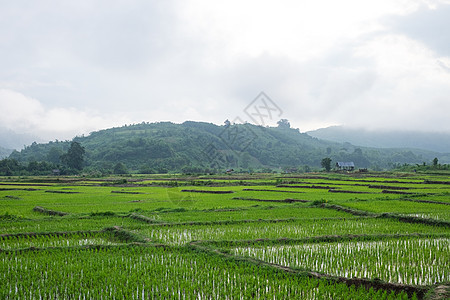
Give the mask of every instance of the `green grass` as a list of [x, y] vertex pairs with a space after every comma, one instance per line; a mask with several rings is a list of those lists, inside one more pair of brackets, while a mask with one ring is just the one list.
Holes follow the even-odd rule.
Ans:
[[68, 247], [94, 245], [113, 245], [118, 244], [119, 240], [114, 239], [112, 235], [106, 232], [76, 232], [72, 233], [68, 232], [62, 236], [57, 234], [47, 235], [36, 235], [14, 236], [0, 236], [0, 249], [5, 250], [13, 250], [32, 247], [36, 248], [59, 247]]
[[411, 239], [402, 238], [398, 239], [388, 239], [377, 241], [351, 241], [328, 243], [311, 243], [296, 245], [236, 248], [232, 251], [236, 255], [253, 257], [268, 262], [295, 268], [314, 270], [321, 273], [350, 278], [354, 277], [363, 278], [379, 278], [388, 282], [415, 285], [430, 285], [436, 282], [450, 281], [450, 271], [447, 267], [450, 250], [450, 239], [446, 238], [432, 239]]
[[[58, 179], [53, 177], [2, 178], [0, 188], [0, 234], [18, 234], [10, 238], [0, 238], [0, 255], [0, 298], [46, 298], [112, 298], [129, 299], [146, 297], [189, 298], [272, 298], [390, 299], [405, 298], [405, 294], [393, 294], [386, 290], [376, 291], [307, 278], [268, 266], [257, 265], [234, 255], [217, 255], [214, 247], [204, 252], [189, 243], [198, 240], [215, 242], [223, 241], [281, 239], [298, 239], [311, 237], [330, 236], [401, 234], [422, 234], [427, 237], [395, 240], [324, 242], [283, 246], [272, 244], [273, 258], [285, 259], [287, 265], [337, 275], [362, 277], [379, 278], [391, 282], [402, 282], [424, 285], [449, 279], [448, 238], [450, 228], [444, 223], [439, 225], [401, 222], [394, 218], [357, 217], [349, 213], [317, 206], [322, 203], [334, 204], [371, 213], [389, 213], [450, 221], [449, 205], [408, 201], [404, 199], [450, 203], [450, 186], [445, 184], [428, 184], [426, 180], [449, 182], [449, 177], [420, 174], [340, 174], [184, 176], [167, 174], [101, 178], [62, 177]], [[362, 263], [361, 257], [376, 257], [381, 258], [354, 269], [336, 264], [339, 259], [355, 258]], [[340, 190], [365, 193], [335, 193], [319, 188], [276, 187], [280, 184], [327, 186]], [[32, 210], [37, 206], [50, 210], [68, 213], [64, 216], [50, 216]], [[301, 257], [306, 252], [314, 254], [308, 266], [300, 257], [296, 265], [284, 256]], [[415, 193], [411, 195], [382, 193], [385, 186], [409, 188], [396, 190]], [[85, 235], [81, 233], [58, 234], [29, 237], [19, 234], [70, 232], [96, 231]], [[182, 192], [183, 189], [210, 191], [234, 191], [229, 194]], [[260, 251], [265, 247], [255, 246], [245, 247], [246, 255]], [[102, 230], [112, 227], [121, 232], [116, 237]], [[310, 201], [305, 203], [286, 203], [282, 201], [289, 198]], [[249, 198], [281, 201], [268, 202], [232, 198]], [[386, 252], [398, 257], [399, 262], [386, 258]], [[429, 253], [429, 257], [418, 257], [414, 251]], [[166, 245], [163, 247], [151, 247], [143, 242]], [[431, 276], [420, 278], [418, 268]], [[31, 247], [42, 249], [38, 251], [25, 250], [14, 251]], [[119, 235], [134, 237], [124, 242]], [[407, 271], [394, 273], [393, 268], [402, 268]], [[347, 249], [351, 254], [341, 253], [339, 249]], [[130, 242], [137, 243], [133, 246], [123, 245]], [[132, 214], [144, 217], [132, 218]], [[444, 270], [436, 269], [436, 263]], [[402, 281], [396, 274], [402, 273]], [[115, 284], [128, 281], [126, 285]], [[369, 188], [378, 185], [384, 188]], [[245, 191], [253, 189], [264, 191]], [[379, 252], [370, 252], [382, 248]]]
[[[212, 190], [233, 190], [237, 193], [229, 194], [214, 194], [192, 193], [180, 192], [185, 188], [147, 187], [133, 187], [129, 188], [115, 187], [106, 187], [98, 186], [94, 187], [78, 186], [71, 186], [72, 191], [77, 191], [77, 194], [62, 194], [48, 193], [44, 190], [32, 191], [0, 191], [0, 200], [3, 207], [3, 211], [15, 215], [31, 218], [39, 218], [40, 215], [32, 211], [33, 207], [37, 206], [41, 206], [48, 209], [76, 214], [100, 211], [127, 212], [138, 209], [147, 210], [154, 210], [160, 208], [179, 208], [181, 207], [189, 209], [216, 209], [230, 207], [245, 207], [257, 204], [263, 206], [273, 205], [271, 204], [234, 200], [232, 198], [246, 195], [241, 191], [241, 187], [231, 187], [215, 188]], [[141, 194], [110, 193], [112, 191], [120, 191], [123, 190], [129, 192], [137, 192]], [[62, 190], [60, 186], [56, 186], [48, 190]], [[16, 198], [9, 198], [6, 196], [12, 196]], [[291, 195], [287, 195], [284, 199]]]
[[163, 222], [196, 222], [232, 221], [245, 220], [256, 220], [261, 219], [270, 220], [296, 218], [296, 219], [345, 218], [349, 218], [354, 217], [350, 214], [331, 210], [327, 210], [319, 208], [309, 207], [305, 204], [292, 204], [294, 205], [267, 206], [257, 207], [241, 208], [234, 210], [205, 210], [201, 211], [195, 210], [189, 210], [181, 212], [162, 212], [158, 211], [148, 212], [140, 212], [140, 214], [147, 216], [155, 220]]
[[0, 221], [0, 234], [8, 234], [23, 233], [36, 232], [40, 233], [45, 232], [76, 231], [98, 230], [102, 230], [107, 227], [119, 226], [128, 228], [132, 228], [142, 226], [142, 222], [130, 218], [114, 217], [90, 217], [79, 219], [80, 218], [64, 217], [48, 217], [44, 219], [30, 220]]
[[450, 206], [446, 205], [429, 203], [424, 203], [407, 201], [395, 200], [379, 201], [373, 200], [375, 201], [366, 201], [350, 202], [342, 203], [342, 205], [353, 208], [361, 210], [377, 213], [395, 213], [407, 215], [413, 215], [420, 216], [426, 218], [434, 218], [446, 221], [450, 221]]
[[[13, 257], [0, 252], [0, 279], [3, 283], [0, 287], [0, 295], [1, 299], [16, 298], [79, 298], [142, 299], [154, 299], [169, 298], [173, 299], [242, 298], [248, 299], [253, 298], [277, 299], [281, 298], [314, 299], [363, 299], [388, 299], [389, 292], [350, 288], [344, 284], [330, 284], [324, 281], [300, 276], [231, 260], [227, 260], [204, 253], [191, 251], [181, 248], [127, 247], [96, 250], [54, 250], [18, 253]], [[391, 299], [404, 299], [405, 295], [395, 295]]]
[[434, 227], [428, 225], [404, 223], [389, 219], [359, 218], [352, 218], [344, 220], [322, 220], [318, 219], [293, 221], [274, 223], [261, 222], [223, 225], [209, 225], [169, 226], [152, 226], [144, 227], [134, 230], [142, 235], [149, 237], [152, 241], [159, 242], [171, 245], [184, 245], [192, 241], [199, 240], [251, 240], [261, 238], [297, 238], [326, 235], [367, 234], [394, 234], [417, 233], [445, 233], [450, 231], [446, 228]]

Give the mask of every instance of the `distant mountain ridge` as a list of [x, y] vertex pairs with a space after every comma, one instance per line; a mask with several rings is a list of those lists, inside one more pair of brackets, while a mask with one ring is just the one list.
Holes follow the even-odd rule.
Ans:
[[8, 129], [0, 127], [0, 147], [2, 147], [6, 149], [12, 149], [19, 150], [23, 148], [27, 145], [29, 145], [34, 142], [42, 142], [44, 141], [40, 138], [30, 134], [20, 133], [20, 134]]
[[8, 157], [13, 151], [13, 149], [8, 149], [0, 146], [0, 159], [2, 159]]
[[[353, 161], [357, 168], [389, 168], [399, 164], [430, 162], [439, 153], [423, 150], [397, 149], [381, 149], [355, 146], [348, 143], [339, 143], [322, 140], [288, 127], [264, 127], [250, 124], [218, 125], [208, 123], [187, 121], [181, 124], [167, 122], [135, 124], [93, 132], [87, 136], [76, 137], [72, 140], [78, 142], [86, 149], [86, 165], [88, 169], [104, 171], [112, 170], [116, 164], [123, 163], [128, 169], [143, 172], [186, 171], [195, 171], [230, 168], [255, 169], [306, 168], [306, 166], [320, 168], [322, 158], [330, 157], [334, 163], [338, 161]], [[35, 161], [46, 161], [56, 164], [61, 163], [60, 156], [71, 146], [69, 141], [56, 141], [43, 144], [34, 143], [21, 151], [14, 151], [9, 157], [23, 163]], [[450, 163], [450, 155], [438, 157], [441, 163]]]
[[308, 135], [321, 139], [342, 143], [347, 142], [357, 146], [383, 148], [411, 148], [422, 149], [442, 153], [450, 153], [450, 133], [419, 132], [413, 131], [374, 131], [363, 129], [357, 129], [340, 126], [330, 126], [332, 127], [323, 128], [307, 132]]

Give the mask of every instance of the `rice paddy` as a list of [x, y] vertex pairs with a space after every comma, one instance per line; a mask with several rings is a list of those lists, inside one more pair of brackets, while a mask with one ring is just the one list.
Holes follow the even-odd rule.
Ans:
[[167, 177], [135, 176], [123, 179], [107, 178], [93, 179], [73, 177], [0, 178], [0, 299], [52, 299], [71, 298], [146, 299], [153, 298], [192, 299], [277, 299], [284, 298], [313, 299], [423, 299], [435, 296], [437, 288], [448, 287], [450, 275], [450, 188], [448, 176], [385, 174], [383, 178], [378, 174], [344, 174], [260, 175], [238, 175], [194, 177], [176, 176], [176, 182]]

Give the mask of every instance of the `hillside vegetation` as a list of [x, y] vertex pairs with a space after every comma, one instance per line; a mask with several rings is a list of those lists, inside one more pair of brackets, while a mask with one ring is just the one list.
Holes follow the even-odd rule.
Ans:
[[[287, 127], [265, 127], [248, 124], [240, 124], [219, 126], [209, 123], [187, 121], [181, 124], [167, 122], [155, 123], [143, 123], [93, 132], [87, 136], [79, 136], [72, 139], [85, 147], [85, 159], [84, 166], [86, 170], [121, 173], [131, 171], [143, 173], [164, 173], [170, 171], [182, 171], [186, 173], [205, 172], [230, 168], [246, 170], [293, 170], [308, 171], [312, 168], [320, 168], [323, 157], [330, 157], [333, 165], [337, 161], [354, 161], [356, 168], [386, 169], [405, 164], [416, 164], [429, 163], [438, 153], [427, 151], [396, 149], [382, 149], [358, 147], [348, 143], [339, 143], [320, 140], [298, 130]], [[9, 158], [17, 161], [22, 164], [45, 161], [57, 167], [62, 165], [61, 157], [70, 147], [70, 141], [57, 141], [44, 144], [35, 143], [11, 154]]]

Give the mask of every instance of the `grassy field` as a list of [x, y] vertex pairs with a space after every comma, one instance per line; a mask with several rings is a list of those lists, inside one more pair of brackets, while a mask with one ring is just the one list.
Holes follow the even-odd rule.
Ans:
[[161, 298], [184, 299], [287, 299], [445, 299], [449, 297], [450, 263], [450, 176], [419, 174], [277, 174], [205, 176], [157, 175], [109, 178], [57, 177], [5, 177], [0, 179], [0, 299], [46, 299], [77, 298], [147, 299]]

